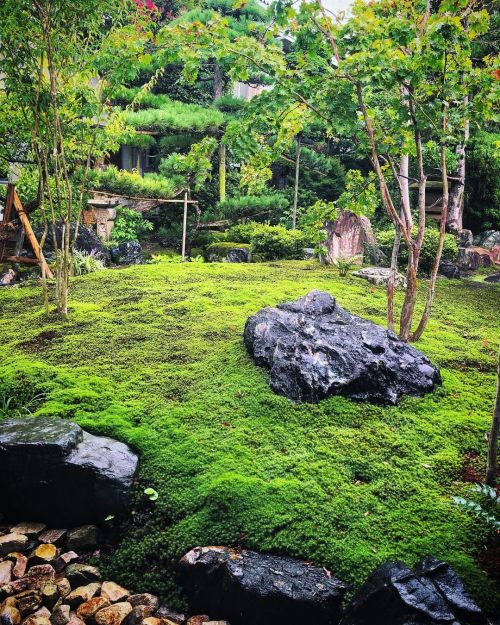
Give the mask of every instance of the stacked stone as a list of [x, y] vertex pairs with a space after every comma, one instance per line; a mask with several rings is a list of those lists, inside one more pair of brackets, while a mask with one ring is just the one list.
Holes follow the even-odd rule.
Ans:
[[229, 625], [221, 621], [210, 621], [209, 617], [201, 616], [192, 617], [186, 621], [185, 616], [174, 612], [160, 603], [157, 597], [148, 593], [134, 594], [112, 581], [103, 581], [99, 568], [84, 563], [78, 554], [92, 551], [97, 546], [98, 530], [94, 525], [86, 525], [71, 530], [59, 529], [48, 529], [42, 523], [21, 523], [14, 526], [0, 526], [0, 625], [185, 625], [200, 625]]

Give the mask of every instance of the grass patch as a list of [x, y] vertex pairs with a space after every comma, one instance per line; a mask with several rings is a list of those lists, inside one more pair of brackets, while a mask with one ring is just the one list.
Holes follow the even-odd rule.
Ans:
[[199, 544], [228, 544], [288, 554], [315, 561], [355, 587], [379, 563], [396, 557], [411, 565], [430, 553], [451, 563], [480, 603], [493, 613], [499, 604], [499, 595], [474, 559], [485, 539], [484, 528], [453, 505], [449, 497], [467, 491], [461, 476], [465, 457], [474, 456], [477, 466], [484, 466], [486, 451], [485, 434], [489, 427], [495, 391], [495, 361], [500, 332], [498, 321], [499, 288], [493, 284], [477, 290], [460, 281], [439, 280], [434, 314], [419, 347], [442, 369], [443, 386], [424, 398], [406, 398], [396, 407], [384, 407], [332, 397], [316, 405], [295, 405], [268, 389], [266, 372], [253, 364], [242, 343], [245, 319], [264, 306], [302, 296], [312, 288], [328, 290], [349, 310], [383, 324], [385, 313], [385, 291], [354, 277], [339, 278], [335, 270], [302, 261], [254, 265], [161, 263], [87, 275], [73, 280], [68, 320], [45, 319], [37, 288], [5, 289], [0, 292], [0, 395], [44, 396], [36, 412], [74, 419], [90, 431], [127, 441], [142, 452], [138, 500], [144, 487], [153, 487], [160, 495], [155, 503], [145, 502], [127, 524], [127, 533], [116, 552], [103, 563], [107, 574], [136, 591], [157, 592], [178, 606], [182, 605], [173, 574], [176, 561], [187, 549]]

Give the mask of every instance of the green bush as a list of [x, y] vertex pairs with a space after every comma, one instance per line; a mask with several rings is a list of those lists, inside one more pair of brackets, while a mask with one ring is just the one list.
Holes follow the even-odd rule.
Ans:
[[153, 224], [144, 218], [142, 214], [130, 208], [122, 206], [118, 206], [117, 209], [117, 215], [112, 233], [113, 239], [118, 242], [130, 241], [134, 241], [138, 240], [139, 235], [147, 231], [151, 231], [153, 228]]
[[113, 166], [108, 166], [106, 170], [91, 170], [88, 175], [88, 187], [93, 189], [106, 191], [118, 194], [129, 196], [153, 198], [164, 198], [169, 199], [174, 195], [177, 189], [177, 181], [152, 173], [142, 176], [138, 173], [121, 170]]
[[263, 224], [255, 228], [251, 238], [251, 252], [263, 260], [292, 259], [303, 259], [303, 249], [306, 244], [305, 236], [303, 232], [298, 230], [288, 230], [282, 226], [272, 226]]
[[[439, 230], [434, 227], [427, 227], [425, 233], [421, 253], [419, 267], [419, 271], [423, 273], [429, 273], [431, 269], [438, 243], [439, 235]], [[392, 227], [391, 229], [376, 233], [376, 238], [381, 250], [390, 260], [395, 237], [395, 232]], [[445, 237], [442, 255], [442, 259], [452, 261], [456, 259], [458, 251], [458, 244], [455, 236], [451, 234], [446, 234]], [[399, 253], [398, 265], [402, 269], [406, 267], [408, 260], [408, 249], [404, 240], [402, 240]]]
[[223, 241], [223, 242], [214, 243], [208, 246], [207, 251], [207, 256], [208, 258], [216, 256], [218, 260], [222, 261], [226, 258], [229, 251], [236, 248], [239, 249], [246, 249], [250, 250], [251, 245], [247, 244], [234, 242]]
[[227, 239], [226, 232], [223, 232], [215, 230], [204, 229], [196, 232], [193, 237], [192, 241], [192, 245], [203, 249], [214, 243], [225, 241]]
[[252, 221], [244, 223], [235, 225], [229, 228], [226, 232], [227, 238], [228, 240], [243, 243], [251, 243], [252, 236], [257, 228], [261, 227], [263, 225], [256, 222]]

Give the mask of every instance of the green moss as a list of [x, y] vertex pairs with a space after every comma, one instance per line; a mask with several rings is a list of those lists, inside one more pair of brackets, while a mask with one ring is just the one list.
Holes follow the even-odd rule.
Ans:
[[241, 249], [250, 250], [250, 244], [233, 242], [227, 241], [220, 241], [222, 242], [211, 243], [207, 248], [207, 257], [216, 257], [221, 261], [225, 259], [230, 250], [237, 249]]
[[[497, 286], [445, 280], [438, 281], [435, 307], [428, 329], [418, 346], [442, 369], [443, 386], [422, 398], [406, 398], [393, 408], [354, 402], [334, 396], [316, 405], [295, 405], [269, 390], [266, 372], [254, 365], [241, 342], [245, 319], [262, 307], [301, 296], [313, 288], [328, 290], [350, 311], [384, 324], [385, 291], [354, 277], [339, 278], [333, 269], [306, 262], [276, 262], [269, 264], [191, 264], [163, 263], [100, 272], [72, 280], [70, 315], [67, 320], [45, 319], [39, 288], [4, 289], [0, 293], [0, 397], [16, 396], [16, 408], [71, 418], [93, 432], [110, 435], [134, 445], [142, 455], [136, 509], [124, 526], [124, 537], [115, 554], [101, 562], [106, 574], [136, 590], [158, 592], [166, 599], [182, 605], [173, 574], [178, 557], [196, 544], [234, 544], [311, 559], [356, 587], [377, 564], [389, 558], [401, 558], [411, 565], [430, 553], [451, 562], [476, 598], [493, 613], [500, 599], [474, 559], [484, 543], [486, 529], [451, 504], [450, 496], [466, 492], [461, 476], [465, 454], [473, 453], [483, 465], [495, 388], [496, 347], [500, 338]], [[141, 492], [148, 485], [159, 491], [159, 499], [152, 505]]]

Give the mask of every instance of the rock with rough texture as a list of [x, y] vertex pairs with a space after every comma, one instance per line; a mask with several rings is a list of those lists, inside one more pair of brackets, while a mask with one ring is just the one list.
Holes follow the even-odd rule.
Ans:
[[120, 602], [98, 611], [94, 617], [97, 625], [120, 625], [126, 618], [132, 610], [132, 606], [127, 602]]
[[15, 281], [17, 277], [17, 273], [11, 268], [10, 268], [4, 272], [0, 273], [0, 287], [11, 286]]
[[0, 563], [0, 585], [6, 584], [10, 582], [12, 578], [12, 573], [14, 565], [13, 561], [6, 560]]
[[[0, 486], [2, 511], [8, 517], [37, 517], [48, 522], [66, 523], [72, 525], [95, 521], [101, 521], [108, 515], [126, 511], [133, 481], [137, 469], [138, 457], [127, 445], [109, 438], [94, 436], [84, 431], [76, 424], [53, 417], [39, 418], [7, 419], [0, 423]], [[68, 548], [75, 548], [75, 540], [68, 538]], [[0, 553], [3, 553], [2, 542], [7, 539], [0, 536]], [[20, 549], [11, 545], [5, 553]], [[20, 535], [24, 543], [26, 536]]]
[[[77, 250], [94, 254], [108, 264], [110, 255], [108, 250], [93, 229], [80, 224], [78, 228], [78, 235], [76, 239], [74, 248]], [[54, 260], [55, 256], [52, 230], [49, 228], [43, 248], [43, 253], [48, 260]], [[56, 239], [59, 245], [61, 244], [63, 227], [60, 223], [56, 228]], [[71, 240], [74, 240], [76, 224], [72, 222], [71, 227]], [[43, 229], [38, 229], [34, 231], [39, 242], [43, 233]], [[32, 250], [27, 247], [23, 255], [33, 256]]]
[[39, 540], [44, 543], [49, 543], [59, 545], [63, 542], [64, 538], [66, 537], [67, 531], [66, 529], [51, 529], [41, 533], [39, 536]]
[[30, 562], [37, 563], [50, 562], [56, 558], [57, 554], [57, 548], [54, 544], [50, 543], [42, 543], [36, 547], [32, 554], [30, 558]]
[[3, 625], [19, 625], [21, 621], [21, 616], [19, 611], [16, 607], [10, 606], [5, 606], [0, 609], [0, 623]]
[[102, 583], [101, 596], [107, 598], [111, 603], [122, 602], [129, 597], [130, 594], [128, 590], [119, 585], [114, 582], [110, 581], [106, 581]]
[[471, 231], [467, 229], [463, 229], [458, 232], [457, 238], [458, 240], [458, 246], [466, 248], [473, 246], [473, 235]]
[[210, 614], [210, 620], [228, 620], [234, 625], [300, 625], [310, 623], [316, 625], [334, 625], [339, 621], [342, 601], [347, 589], [346, 585], [329, 574], [325, 570], [291, 558], [257, 553], [245, 550], [240, 551], [224, 547], [197, 547], [186, 554], [180, 561], [181, 580], [186, 590], [191, 611], [198, 614]]
[[76, 549], [81, 550], [87, 550], [95, 548], [98, 542], [98, 529], [95, 525], [88, 524], [69, 530], [66, 543], [68, 548], [72, 550]]
[[70, 606], [66, 604], [62, 604], [55, 608], [52, 613], [51, 619], [51, 625], [67, 625], [70, 618]]
[[332, 263], [341, 258], [346, 259], [358, 256], [362, 257], [366, 255], [370, 262], [378, 262], [380, 257], [378, 245], [375, 238], [370, 221], [367, 217], [354, 214], [348, 211], [341, 211], [337, 220], [328, 223], [326, 227], [327, 235], [326, 245], [327, 251], [326, 259], [328, 263]]
[[233, 244], [228, 243], [220, 246], [214, 245], [208, 248], [208, 262], [215, 262], [240, 263], [248, 263], [251, 259], [250, 249], [248, 245], [238, 245], [236, 242], [233, 247], [229, 247]]
[[160, 618], [165, 621], [169, 621], [178, 625], [182, 625], [186, 619], [186, 615], [182, 614], [172, 611], [168, 606], [162, 605], [156, 610], [156, 616]]
[[355, 595], [346, 610], [340, 625], [486, 625], [486, 621], [478, 607], [466, 592], [461, 581], [448, 565], [433, 558], [425, 558], [413, 573], [403, 562], [388, 562], [376, 569]]
[[500, 245], [500, 231], [490, 230], [482, 232], [475, 236], [473, 242], [474, 245], [480, 247], [490, 249], [497, 245]]
[[37, 591], [33, 590], [28, 590], [16, 595], [16, 606], [19, 611], [22, 618], [24, 618], [35, 611], [40, 608], [42, 603], [41, 596]]
[[[10, 533], [0, 537], [0, 557], [4, 556], [11, 552], [19, 551], [25, 548], [28, 543], [28, 539], [25, 535], [16, 533]], [[3, 494], [1, 487], [0, 492]], [[0, 473], [1, 471], [1, 463], [0, 465]], [[1, 445], [1, 438], [0, 443]], [[1, 481], [1, 475], [0, 478]]]
[[12, 576], [17, 579], [23, 577], [26, 571], [28, 561], [26, 556], [19, 552], [16, 552], [9, 554], [9, 557], [13, 558], [13, 563]]
[[128, 598], [128, 602], [134, 607], [142, 605], [150, 607], [154, 611], [156, 611], [160, 605], [158, 597], [149, 593], [133, 594]]
[[500, 273], [496, 273], [488, 276], [485, 278], [485, 282], [492, 283], [500, 283]]
[[73, 590], [66, 596], [65, 601], [73, 608], [75, 608], [81, 604], [89, 601], [96, 596], [99, 591], [101, 586], [99, 583], [95, 582], [96, 583], [91, 583], [84, 586], [78, 587]]
[[71, 564], [66, 567], [65, 574], [69, 581], [71, 586], [75, 587], [95, 582], [101, 581], [101, 575], [98, 568], [90, 565], [85, 564], [75, 563], [76, 564]]
[[152, 608], [148, 606], [144, 605], [140, 605], [132, 608], [132, 610], [127, 616], [124, 622], [124, 625], [141, 625], [144, 619], [152, 616], [153, 612]]
[[488, 249], [480, 247], [470, 247], [466, 248], [458, 248], [457, 263], [458, 267], [463, 270], [476, 270], [483, 267], [488, 267], [492, 265], [491, 253]]
[[141, 245], [136, 241], [126, 241], [120, 243], [115, 247], [110, 248], [111, 259], [113, 263], [120, 265], [125, 265], [140, 264], [144, 263]]
[[95, 597], [81, 604], [80, 604], [76, 610], [76, 615], [85, 622], [93, 617], [94, 617], [97, 612], [102, 609], [110, 606], [109, 600], [103, 597]]
[[441, 381], [439, 371], [426, 356], [381, 326], [348, 312], [338, 305], [330, 294], [312, 290], [308, 295], [295, 301], [279, 305], [275, 308], [267, 307], [248, 319], [244, 331], [245, 345], [257, 364], [264, 366], [270, 370], [269, 384], [274, 391], [296, 401], [316, 402], [328, 396], [340, 394], [358, 400], [395, 403], [403, 395], [418, 396], [430, 391]]
[[[22, 522], [11, 528], [11, 532], [14, 533], [23, 534], [31, 538], [37, 537], [46, 527], [46, 525], [42, 523], [38, 523]], [[44, 540], [40, 542], [45, 542]]]
[[[390, 268], [378, 267], [367, 267], [353, 272], [351, 275], [362, 278], [373, 284], [387, 286], [390, 275]], [[395, 283], [395, 288], [406, 288], [406, 277], [398, 272], [396, 272]]]
[[439, 267], [439, 273], [449, 279], [459, 279], [466, 276], [468, 272], [461, 271], [458, 265], [448, 260], [441, 260]]

